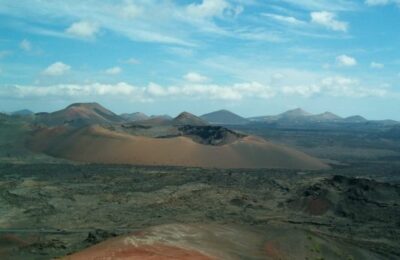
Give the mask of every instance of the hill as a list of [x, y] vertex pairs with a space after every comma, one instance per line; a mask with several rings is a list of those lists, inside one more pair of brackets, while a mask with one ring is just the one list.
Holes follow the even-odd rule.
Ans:
[[[252, 136], [245, 136], [223, 145], [216, 145], [200, 143], [190, 136], [181, 136], [166, 138], [154, 138], [132, 135], [109, 130], [99, 126], [92, 126], [71, 130], [65, 127], [38, 129], [32, 136], [28, 145], [32, 150], [54, 156], [82, 162], [118, 164], [151, 165], [180, 166], [211, 168], [275, 168], [308, 169], [312, 170], [330, 168], [317, 159], [295, 150], [268, 142], [263, 139]], [[190, 133], [196, 135], [192, 130]]]
[[238, 125], [245, 124], [249, 122], [250, 121], [230, 111], [226, 110], [220, 110], [218, 111], [217, 111], [202, 115], [201, 118], [211, 124], [228, 125]]
[[97, 103], [76, 103], [69, 106], [64, 109], [55, 112], [49, 113], [40, 113], [36, 114], [35, 123], [38, 124], [43, 124], [49, 126], [57, 126], [66, 124], [72, 126], [79, 126], [95, 124], [110, 124], [123, 122], [124, 120], [120, 117]]
[[177, 126], [181, 125], [185, 125], [200, 126], [207, 125], [208, 123], [202, 119], [190, 113], [186, 112], [183, 112], [180, 114], [172, 120], [172, 124]]

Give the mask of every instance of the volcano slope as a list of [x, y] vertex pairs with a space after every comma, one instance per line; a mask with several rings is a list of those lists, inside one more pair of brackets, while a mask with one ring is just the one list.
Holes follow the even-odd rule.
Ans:
[[239, 134], [224, 128], [209, 126], [174, 126], [168, 136], [151, 137], [134, 135], [127, 133], [96, 125], [78, 128], [71, 128], [64, 126], [52, 128], [40, 128], [33, 133], [28, 145], [33, 151], [40, 152], [57, 157], [84, 162], [99, 163], [145, 165], [184, 166], [211, 168], [280, 168], [318, 170], [330, 167], [317, 159], [295, 150], [269, 142], [261, 138]]
[[60, 259], [69, 260], [110, 259], [129, 259], [154, 260], [173, 259], [178, 260], [182, 259], [207, 260], [222, 259], [226, 260], [243, 259], [338, 259], [382, 259], [378, 255], [352, 245], [347, 245], [316, 232], [309, 232], [293, 228], [283, 227], [279, 225], [267, 225], [264, 230], [243, 227], [236, 225], [196, 224], [170, 224], [147, 228], [134, 233], [109, 240], [67, 257]]

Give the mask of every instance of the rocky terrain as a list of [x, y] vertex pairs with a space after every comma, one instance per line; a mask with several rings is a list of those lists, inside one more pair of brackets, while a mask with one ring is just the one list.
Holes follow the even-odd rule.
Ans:
[[[400, 257], [400, 224], [398, 218], [400, 211], [400, 180], [398, 171], [382, 170], [381, 177], [373, 177], [374, 171], [368, 172], [368, 168], [354, 170], [351, 174], [345, 169], [338, 168], [320, 172], [305, 172], [282, 170], [206, 170], [198, 168], [137, 167], [125, 166], [54, 164], [17, 165], [1, 164], [0, 169], [1, 173], [0, 198], [1, 203], [0, 238], [2, 259], [47, 259], [64, 256], [117, 235], [137, 236], [141, 230], [155, 236], [164, 236], [178, 229], [187, 235], [179, 236], [179, 241], [162, 240], [162, 244], [177, 247], [184, 250], [191, 249], [219, 259], [295, 259], [294, 254], [305, 259], [394, 259]], [[225, 247], [202, 249], [211, 236]], [[189, 229], [207, 233], [193, 240], [187, 233]], [[247, 251], [236, 250], [244, 246]], [[257, 241], [247, 246], [248, 241]]]

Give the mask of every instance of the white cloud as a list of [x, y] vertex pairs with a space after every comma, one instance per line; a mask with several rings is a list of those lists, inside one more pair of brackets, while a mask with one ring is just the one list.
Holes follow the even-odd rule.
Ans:
[[128, 19], [132, 19], [137, 17], [139, 16], [143, 13], [143, 9], [141, 7], [130, 2], [126, 2], [126, 5], [122, 6], [121, 9], [121, 14], [124, 18]]
[[318, 10], [339, 11], [348, 11], [357, 9], [358, 4], [356, 1], [340, 0], [317, 0], [319, 1], [313, 0], [280, 0], [283, 2], [289, 3], [289, 4], [300, 7], [305, 10]]
[[130, 58], [126, 60], [125, 63], [129, 64], [134, 65], [140, 64], [140, 60], [139, 60], [135, 58]]
[[275, 90], [268, 86], [255, 82], [235, 84], [226, 86], [211, 84], [202, 85], [198, 84], [187, 84], [179, 86], [172, 86], [166, 87], [151, 83], [147, 86], [143, 87], [139, 87], [122, 82], [117, 84], [102, 84], [98, 83], [82, 85], [66, 84], [47, 86], [11, 86], [0, 88], [0, 96], [20, 98], [44, 98], [48, 99], [52, 97], [58, 97], [69, 98], [78, 97], [80, 98], [85, 97], [94, 98], [100, 96], [114, 97], [123, 99], [134, 100], [145, 102], [156, 99], [165, 98], [173, 99], [182, 98], [226, 100], [240, 100], [244, 98], [269, 98], [275, 96]]
[[384, 64], [375, 62], [371, 62], [370, 67], [374, 69], [382, 69], [384, 68]]
[[341, 55], [337, 57], [336, 56], [336, 61], [339, 66], [351, 67], [357, 65], [357, 60], [354, 58], [350, 56], [345, 55]]
[[186, 81], [194, 83], [200, 83], [207, 82], [209, 79], [205, 76], [202, 75], [195, 72], [190, 72], [183, 76], [183, 77]]
[[359, 98], [372, 96], [379, 97], [383, 97], [387, 95], [388, 91], [385, 89], [374, 87], [368, 87], [362, 86], [358, 79], [350, 78], [339, 76], [324, 78], [321, 83], [322, 90], [329, 96], [338, 97], [342, 96], [347, 97], [352, 97]]
[[336, 14], [331, 12], [323, 11], [319, 12], [311, 12], [310, 17], [311, 15], [311, 22], [325, 27], [332, 30], [337, 31], [341, 31], [346, 32], [348, 29], [348, 23], [342, 21], [336, 20]]
[[112, 75], [117, 75], [121, 73], [122, 71], [123, 70], [119, 67], [113, 67], [108, 69], [104, 72], [107, 74]]
[[358, 79], [339, 76], [321, 78], [320, 80], [311, 84], [297, 85], [287, 85], [276, 87], [271, 86], [257, 82], [246, 82], [227, 85], [192, 83], [184, 83], [180, 85], [170, 86], [162, 86], [155, 83], [151, 83], [146, 86], [137, 86], [123, 82], [115, 84], [103, 84], [99, 83], [87, 84], [65, 84], [45, 86], [2, 86], [0, 89], [0, 97], [25, 98], [46, 98], [46, 100], [53, 98], [78, 98], [96, 99], [96, 97], [103, 97], [144, 102], [167, 99], [177, 100], [181, 99], [185, 100], [196, 99], [230, 101], [238, 101], [246, 99], [268, 99], [277, 96], [296, 96], [308, 98], [309, 97], [322, 96], [356, 98], [371, 97], [385, 97], [396, 92], [391, 92], [388, 88], [365, 86]]
[[[277, 35], [263, 27], [256, 28], [240, 22], [235, 22], [235, 18], [244, 11], [244, 6], [257, 4], [252, 0], [212, 0], [192, 1], [188, 2], [163, 0], [159, 1], [152, 0], [146, 1], [121, 0], [117, 1], [90, 1], [70, 0], [66, 3], [62, 1], [41, 1], [19, 0], [17, 1], [8, 1], [0, 10], [13, 17], [27, 16], [27, 22], [23, 29], [30, 32], [55, 37], [92, 39], [103, 29], [125, 37], [133, 41], [154, 42], [177, 46], [195, 47], [199, 46], [205, 35], [217, 35], [223, 37], [237, 38], [252, 41], [276, 41]], [[45, 20], [49, 22], [39, 26], [35, 23], [30, 24], [29, 21]], [[71, 25], [65, 26], [64, 21], [78, 21]], [[54, 28], [71, 26], [62, 32]], [[55, 26], [50, 28], [46, 25], [51, 24]]]
[[[67, 98], [70, 97], [80, 97], [103, 96], [135, 96], [136, 94], [140, 94], [140, 89], [134, 86], [124, 83], [120, 83], [113, 85], [95, 83], [93, 84], [83, 85], [65, 84], [46, 86], [23, 86], [17, 85], [9, 88], [7, 92], [12, 96], [20, 98], [30, 97], [34, 98], [34, 97], [38, 98], [63, 97]], [[4, 95], [4, 92], [0, 93], [0, 95]]]
[[91, 22], [85, 21], [79, 21], [81, 22], [76, 22], [72, 24], [69, 28], [66, 29], [66, 33], [70, 34], [70, 35], [82, 38], [93, 38], [99, 32], [99, 28], [97, 24]]
[[315, 84], [310, 84], [312, 85], [305, 85], [287, 86], [283, 86], [282, 89], [282, 93], [285, 95], [293, 95], [305, 97], [309, 97], [319, 93], [321, 92], [321, 87]]
[[42, 72], [44, 75], [53, 76], [60, 76], [64, 74], [70, 70], [71, 68], [70, 66], [61, 62], [55, 62], [48, 67]]
[[25, 39], [21, 41], [19, 46], [20, 46], [21, 49], [25, 51], [30, 51], [32, 50], [32, 46], [31, 42], [26, 39]]
[[202, 18], [206, 17], [206, 18], [210, 17], [221, 16], [225, 13], [224, 12], [231, 8], [230, 4], [227, 1], [223, 0], [204, 0], [200, 3], [193, 3], [187, 6], [187, 12], [189, 16], [199, 17]]
[[389, 92], [385, 89], [374, 87], [367, 87], [362, 85], [358, 79], [350, 78], [339, 76], [334, 76], [332, 77], [327, 77], [322, 79], [317, 83], [308, 85], [286, 86], [282, 88], [282, 92], [287, 95], [298, 95], [304, 97], [311, 97], [317, 95], [323, 95], [333, 97], [342, 97], [355, 98], [372, 97], [370, 96], [379, 97], [385, 97]]
[[300, 20], [294, 17], [290, 16], [276, 15], [278, 14], [263, 13], [262, 15], [266, 17], [270, 18], [276, 21], [285, 23], [293, 25], [304, 25], [307, 23], [305, 22]]

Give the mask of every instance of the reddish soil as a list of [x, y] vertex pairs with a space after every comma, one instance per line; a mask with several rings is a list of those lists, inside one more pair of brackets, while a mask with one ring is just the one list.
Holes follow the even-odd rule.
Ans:
[[117, 240], [107, 241], [62, 259], [67, 260], [81, 260], [102, 259], [125, 260], [161, 260], [165, 259], [186, 260], [208, 260], [217, 259], [205, 255], [199, 252], [193, 250], [160, 244], [146, 245], [140, 245], [136, 246], [131, 244], [125, 244], [122, 238]]
[[248, 136], [230, 144], [218, 146], [204, 145], [195, 142], [191, 139], [186, 137], [162, 138], [151, 138], [120, 133], [97, 126], [84, 128], [57, 135], [53, 133], [49, 134], [47, 129], [42, 134], [39, 130], [32, 137], [28, 145], [34, 151], [46, 153], [50, 155], [77, 161], [95, 163], [149, 165], [187, 166], [192, 167], [215, 168], [290, 168], [316, 170], [330, 168], [317, 159], [295, 150], [268, 142], [260, 138]]
[[267, 256], [273, 259], [277, 259], [282, 260], [287, 259], [282, 251], [279, 249], [279, 245], [272, 241], [269, 241], [265, 243], [264, 248], [265, 252]]

